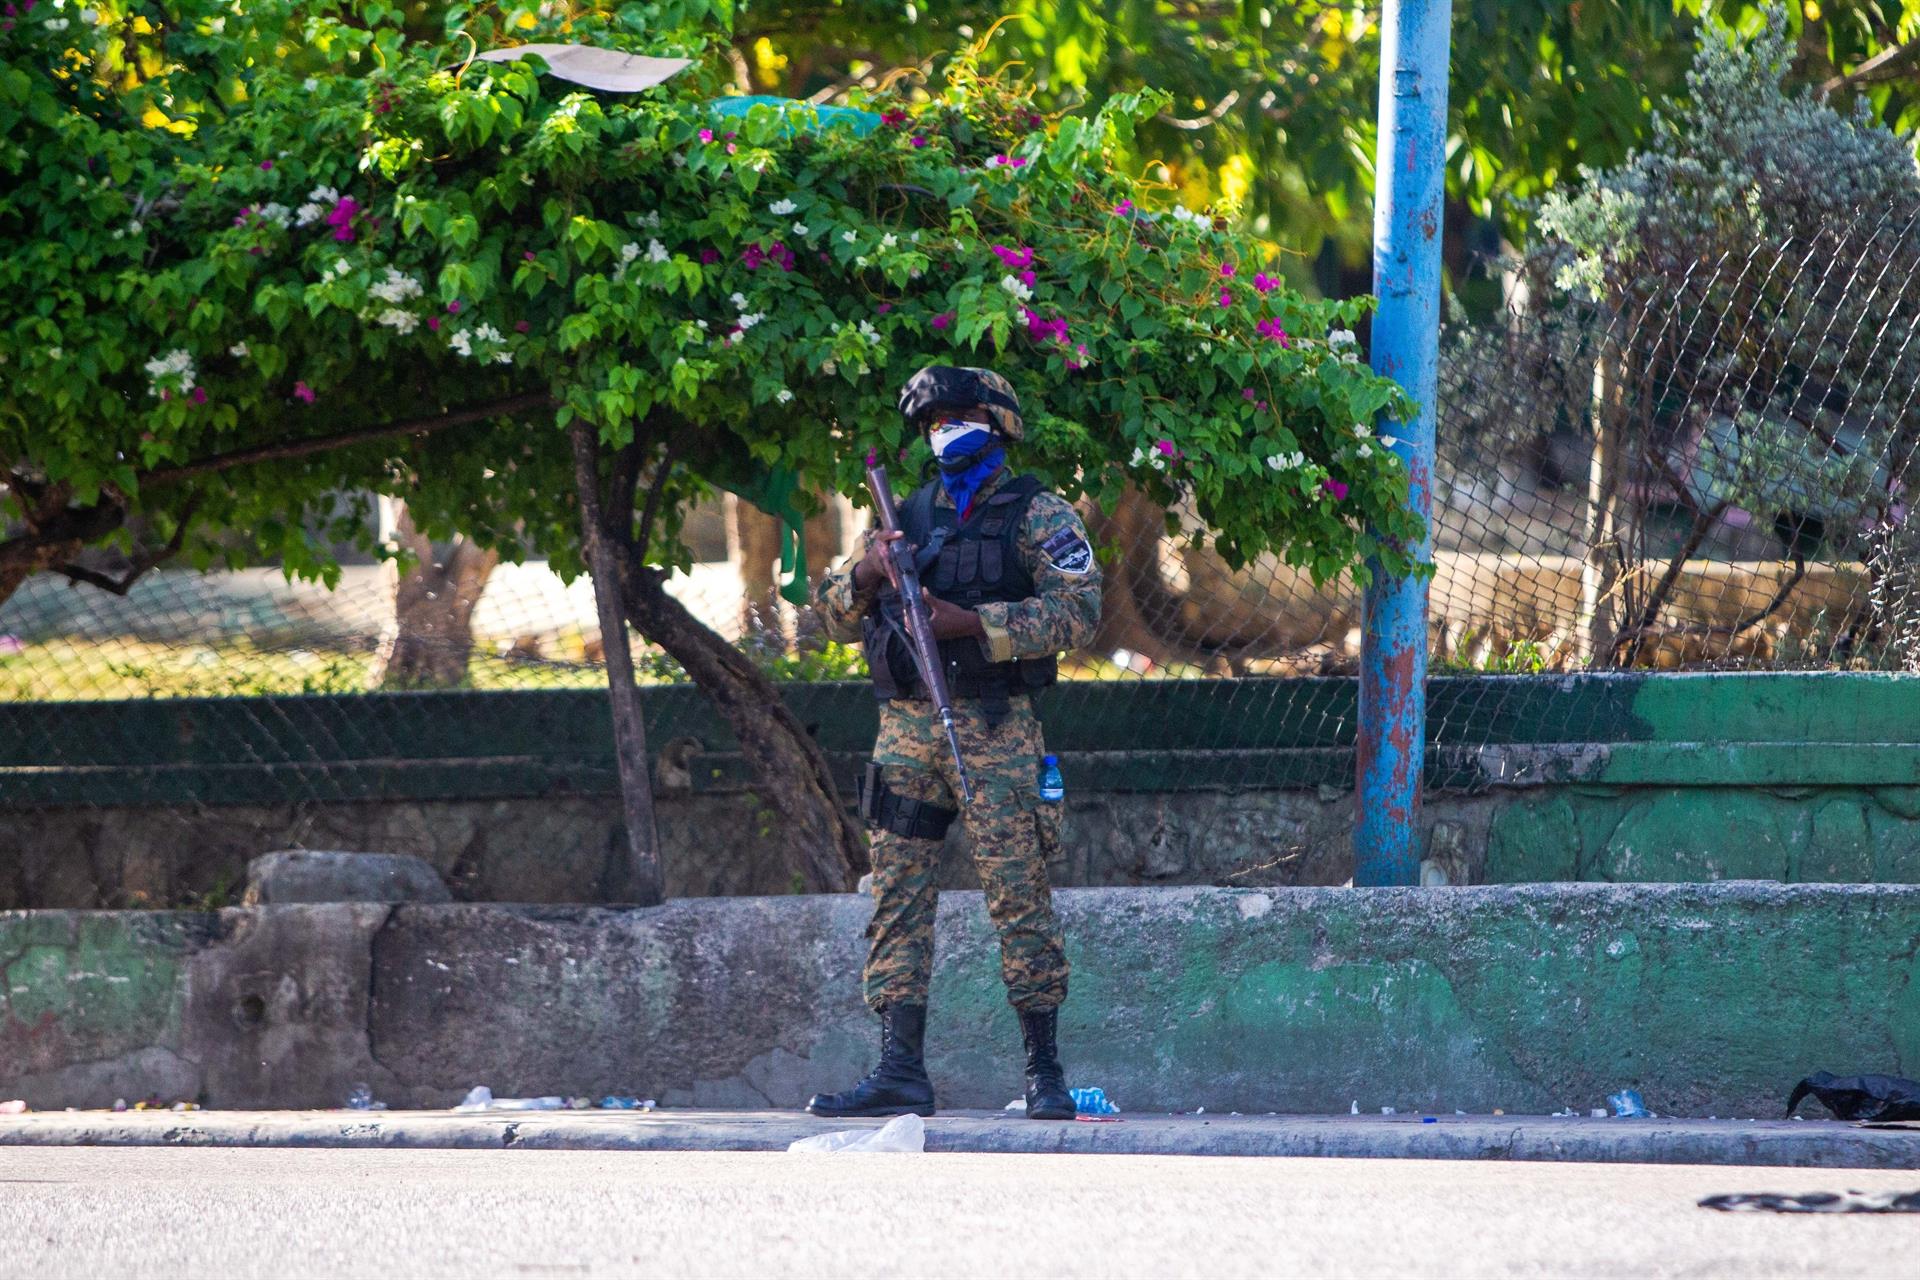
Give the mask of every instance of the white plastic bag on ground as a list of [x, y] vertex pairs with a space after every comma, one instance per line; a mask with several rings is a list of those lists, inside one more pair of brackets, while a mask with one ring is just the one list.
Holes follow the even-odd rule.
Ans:
[[919, 1115], [909, 1114], [894, 1118], [878, 1129], [838, 1131], [798, 1140], [789, 1145], [788, 1152], [837, 1153], [880, 1152], [921, 1153], [925, 1148], [925, 1124]]

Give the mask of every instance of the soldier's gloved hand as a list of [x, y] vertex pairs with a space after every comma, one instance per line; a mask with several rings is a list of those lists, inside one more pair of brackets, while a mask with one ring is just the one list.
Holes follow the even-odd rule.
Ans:
[[925, 597], [933, 627], [935, 638], [941, 640], [986, 636], [984, 624], [977, 612], [953, 604], [928, 594]]
[[866, 552], [853, 568], [854, 587], [861, 591], [871, 590], [884, 579], [897, 589], [899, 585], [892, 556], [887, 549], [887, 545], [902, 538], [903, 534], [897, 531], [876, 530], [868, 536]]

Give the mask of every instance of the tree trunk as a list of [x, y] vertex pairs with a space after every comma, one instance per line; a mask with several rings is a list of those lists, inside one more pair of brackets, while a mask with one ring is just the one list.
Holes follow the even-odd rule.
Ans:
[[825, 753], [787, 707], [774, 684], [741, 653], [696, 618], [664, 589], [665, 573], [621, 555], [625, 609], [636, 630], [675, 659], [731, 727], [797, 855], [803, 887], [809, 892], [845, 892], [869, 865], [863, 834], [840, 800]]
[[1611, 665], [1623, 610], [1621, 597], [1622, 580], [1633, 537], [1625, 493], [1627, 433], [1623, 421], [1621, 394], [1621, 359], [1605, 349], [1596, 361], [1591, 405], [1594, 441], [1589, 470], [1586, 521], [1587, 547], [1582, 576], [1581, 613], [1577, 630], [1577, 653], [1584, 666]]
[[431, 541], [416, 528], [404, 503], [398, 504], [396, 537], [415, 562], [397, 585], [395, 598], [397, 634], [381, 680], [382, 689], [452, 688], [465, 683], [474, 642], [471, 630], [472, 614], [499, 559], [497, 551], [483, 550], [459, 534], [443, 555], [437, 555]]

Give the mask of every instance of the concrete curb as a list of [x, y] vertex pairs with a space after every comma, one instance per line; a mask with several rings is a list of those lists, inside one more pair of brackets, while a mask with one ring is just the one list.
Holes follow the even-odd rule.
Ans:
[[[945, 1112], [926, 1123], [929, 1152], [1099, 1154], [1454, 1159], [1894, 1169], [1920, 1168], [1920, 1129], [1872, 1128], [1829, 1121], [1629, 1120], [1475, 1115], [1451, 1117], [1141, 1115], [1123, 1117], [1116, 1123], [1035, 1122], [1001, 1112]], [[663, 1111], [648, 1112], [237, 1112], [45, 1113], [0, 1119], [0, 1146], [140, 1146], [689, 1151], [783, 1151], [793, 1140], [835, 1130], [876, 1127], [881, 1121], [827, 1121], [788, 1111]]]

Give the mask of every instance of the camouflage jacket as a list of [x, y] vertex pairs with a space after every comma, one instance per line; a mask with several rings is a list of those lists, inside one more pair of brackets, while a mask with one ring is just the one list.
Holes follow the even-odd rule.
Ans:
[[[1100, 617], [1101, 569], [1091, 550], [1082, 521], [1069, 502], [1045, 491], [1032, 498], [1017, 542], [1023, 565], [1035, 583], [1035, 595], [1013, 603], [985, 603], [977, 609], [985, 629], [984, 647], [990, 661], [1001, 662], [1022, 658], [1043, 658], [1082, 646], [1091, 641]], [[870, 530], [852, 556], [822, 579], [815, 593], [815, 608], [830, 638], [844, 642], [859, 641], [861, 619], [874, 607], [880, 588], [860, 592], [854, 585], [853, 570], [873, 537]], [[1013, 477], [1005, 467], [984, 485], [975, 501], [985, 498]], [[943, 490], [936, 495], [936, 507], [952, 510], [952, 500]]]

